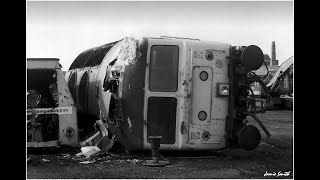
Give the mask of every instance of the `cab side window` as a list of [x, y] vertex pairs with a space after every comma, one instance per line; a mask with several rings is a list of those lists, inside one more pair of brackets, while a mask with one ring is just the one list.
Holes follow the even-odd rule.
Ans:
[[151, 91], [164, 92], [173, 92], [177, 91], [178, 87], [178, 72], [179, 52], [179, 48], [178, 46], [168, 45], [155, 45], [151, 47], [150, 59], [149, 78], [149, 90]]

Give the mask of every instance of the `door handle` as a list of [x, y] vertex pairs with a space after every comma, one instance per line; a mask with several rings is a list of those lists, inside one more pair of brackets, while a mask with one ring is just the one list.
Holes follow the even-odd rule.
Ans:
[[98, 85], [94, 86], [96, 87], [96, 97], [99, 98], [99, 86]]

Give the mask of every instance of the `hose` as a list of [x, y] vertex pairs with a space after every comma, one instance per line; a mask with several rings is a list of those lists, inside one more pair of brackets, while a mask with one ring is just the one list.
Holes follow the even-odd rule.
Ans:
[[260, 120], [258, 119], [256, 115], [248, 112], [244, 112], [245, 114], [250, 116], [255, 120], [257, 121], [260, 126], [269, 138], [271, 135]]
[[267, 70], [267, 74], [263, 76], [260, 76], [251, 71], [250, 73], [252, 73], [254, 75], [259, 77], [263, 79], [267, 77], [269, 75], [269, 71], [265, 61], [264, 60], [264, 64]]

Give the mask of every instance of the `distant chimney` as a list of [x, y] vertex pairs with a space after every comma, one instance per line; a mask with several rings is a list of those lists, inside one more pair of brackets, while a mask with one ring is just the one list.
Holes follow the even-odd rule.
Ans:
[[276, 62], [276, 52], [275, 41], [272, 41], [272, 52], [270, 53], [272, 53], [271, 57], [272, 55], [271, 59], [270, 66], [272, 66], [274, 62], [275, 64]]

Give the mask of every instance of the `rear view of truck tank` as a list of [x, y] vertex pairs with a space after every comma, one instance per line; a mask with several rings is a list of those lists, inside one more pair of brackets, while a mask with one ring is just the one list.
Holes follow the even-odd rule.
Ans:
[[[98, 119], [102, 119], [105, 121], [112, 119], [116, 121], [108, 122], [109, 129], [113, 135], [117, 133], [112, 131], [114, 124], [124, 124], [128, 125], [127, 118], [126, 113], [122, 111], [122, 104], [131, 101], [126, 99], [127, 95], [121, 91], [124, 83], [127, 80], [123, 77], [131, 78], [132, 74], [128, 76], [123, 74], [125, 65], [127, 73], [130, 69], [129, 64], [136, 64], [140, 54], [138, 41], [128, 37], [121, 40], [90, 49], [83, 52], [76, 58], [65, 75], [71, 93], [75, 100], [75, 103], [78, 108], [79, 120], [80, 138], [83, 139], [94, 130], [94, 124]], [[121, 133], [118, 139], [126, 141], [126, 138], [122, 138]], [[143, 80], [135, 77], [142, 83]], [[134, 128], [138, 128], [140, 126], [133, 126]], [[134, 87], [133, 83], [130, 87]], [[121, 129], [125, 126], [121, 125]], [[125, 99], [121, 97], [126, 96]], [[134, 124], [137, 121], [133, 121]]]

